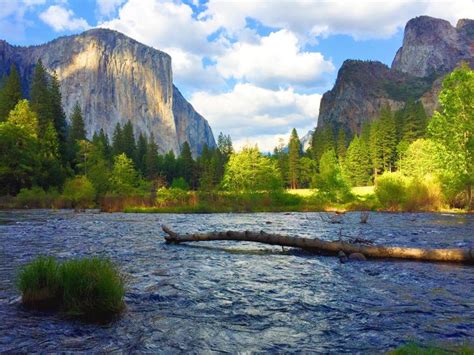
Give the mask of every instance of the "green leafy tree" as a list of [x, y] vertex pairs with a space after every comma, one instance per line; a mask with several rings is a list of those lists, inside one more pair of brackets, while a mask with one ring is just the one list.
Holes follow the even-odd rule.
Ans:
[[334, 149], [330, 149], [322, 155], [319, 165], [319, 174], [315, 176], [314, 186], [318, 189], [318, 193], [326, 199], [335, 202], [346, 202], [351, 196], [350, 189], [343, 177], [337, 157]]
[[43, 65], [41, 60], [38, 60], [37, 64], [36, 64], [32, 80], [30, 92], [31, 101], [30, 101], [32, 110], [36, 112], [38, 116], [39, 132], [39, 136], [43, 137], [49, 122], [54, 122], [52, 115], [51, 95], [48, 78], [48, 75], [44, 66]]
[[300, 166], [301, 144], [297, 132], [295, 128], [293, 128], [288, 146], [289, 153], [288, 154], [288, 179], [290, 188], [294, 189], [298, 188], [299, 179], [300, 171]]
[[403, 161], [403, 169], [400, 169], [400, 172], [409, 177], [416, 178], [420, 180], [424, 178], [428, 175], [438, 176], [442, 171], [443, 163], [440, 159], [439, 151], [444, 149], [443, 147], [439, 147], [436, 143], [429, 139], [418, 139], [409, 145], [406, 150]]
[[10, 112], [17, 104], [21, 100], [22, 96], [22, 92], [20, 78], [16, 66], [12, 64], [9, 75], [7, 76], [3, 86], [0, 90], [0, 122], [5, 121], [7, 118]]
[[80, 156], [78, 160], [84, 162], [84, 166], [80, 169], [87, 173], [87, 177], [91, 182], [98, 195], [104, 195], [109, 190], [111, 173], [110, 163], [106, 157], [102, 139], [98, 138], [91, 143], [82, 140], [80, 146], [81, 148], [79, 154]]
[[302, 156], [299, 163], [300, 169], [300, 185], [301, 187], [306, 188], [310, 187], [315, 175], [316, 175], [317, 171], [317, 166], [315, 160], [308, 156]]
[[115, 193], [122, 194], [126, 194], [133, 193], [139, 185], [140, 183], [139, 177], [137, 172], [134, 167], [133, 161], [123, 152], [114, 158], [114, 163], [111, 176], [109, 181], [110, 185], [110, 191]]
[[226, 189], [234, 191], [244, 191], [248, 192], [255, 191], [274, 191], [282, 188], [282, 181], [279, 169], [274, 161], [260, 153], [257, 147], [244, 147], [241, 152], [232, 154], [226, 167], [223, 181], [223, 185]]
[[36, 184], [46, 189], [50, 187], [59, 187], [63, 185], [66, 176], [63, 167], [59, 147], [58, 136], [53, 122], [49, 122], [44, 133], [44, 135], [39, 141], [39, 157], [40, 167], [36, 173]]
[[443, 151], [439, 151], [438, 153], [444, 163], [447, 176], [465, 192], [465, 204], [472, 209], [473, 204], [472, 191], [474, 179], [474, 72], [467, 64], [463, 64], [444, 79], [439, 97], [440, 110], [434, 113], [429, 125], [429, 132], [433, 141], [443, 148]]
[[39, 165], [38, 147], [39, 145], [37, 135], [38, 126], [36, 114], [29, 109], [28, 101], [22, 99], [11, 112], [7, 121], [0, 123], [0, 194], [16, 194], [22, 187], [31, 187], [34, 181]]
[[94, 201], [96, 196], [96, 192], [92, 183], [87, 177], [83, 176], [77, 176], [66, 181], [64, 188], [63, 195], [66, 200], [70, 201], [73, 208], [89, 208], [94, 206]]

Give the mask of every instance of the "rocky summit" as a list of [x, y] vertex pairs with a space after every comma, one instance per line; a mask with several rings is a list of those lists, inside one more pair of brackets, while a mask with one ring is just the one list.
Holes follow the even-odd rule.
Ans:
[[117, 122], [123, 126], [130, 119], [137, 134], [142, 133], [154, 137], [162, 154], [171, 150], [176, 154], [180, 153], [180, 148], [185, 141], [189, 142], [193, 155], [198, 155], [204, 145], [215, 147], [215, 142], [212, 131], [208, 123], [186, 100], [174, 85], [171, 63], [172, 59], [168, 54], [142, 44], [118, 32], [106, 29], [92, 29], [79, 35], [62, 37], [43, 45], [24, 47], [11, 46], [4, 41], [0, 41], [0, 77], [4, 75], [12, 63], [16, 64], [20, 73], [25, 94], [36, 63], [40, 58], [49, 72], [56, 72], [59, 79], [65, 112], [69, 116], [75, 103], [78, 102], [83, 111], [87, 133], [89, 137], [102, 129], [111, 137]]
[[374, 119], [379, 116], [381, 108], [387, 104], [393, 110], [401, 109], [408, 99], [420, 100], [430, 116], [436, 108], [437, 100], [443, 76], [454, 69], [462, 61], [468, 62], [474, 68], [474, 20], [462, 19], [455, 28], [447, 21], [426, 16], [422, 16], [410, 20], [405, 27], [403, 45], [397, 52], [392, 64], [391, 68], [377, 61], [365, 61], [349, 60], [345, 61], [339, 71], [334, 87], [323, 95], [320, 106], [320, 112], [318, 122], [318, 128], [329, 124], [336, 130], [342, 128], [352, 134], [359, 132], [363, 122]]

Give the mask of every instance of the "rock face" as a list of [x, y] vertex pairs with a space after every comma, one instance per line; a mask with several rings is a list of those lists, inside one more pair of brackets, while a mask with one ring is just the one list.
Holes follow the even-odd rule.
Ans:
[[3, 41], [0, 44], [0, 71], [4, 71], [13, 63], [17, 64], [26, 93], [36, 63], [39, 58], [50, 72], [55, 71], [60, 81], [64, 109], [69, 116], [76, 101], [81, 106], [84, 116], [87, 133], [89, 137], [102, 128], [111, 137], [117, 123], [123, 125], [130, 119], [137, 135], [141, 132], [149, 136], [153, 135], [161, 152], [173, 151], [178, 154], [183, 143], [187, 140], [194, 155], [199, 154], [204, 144], [215, 148], [215, 143], [212, 131], [205, 119], [195, 111], [173, 84], [171, 64], [171, 58], [168, 54], [144, 45], [118, 32], [105, 29], [94, 29], [75, 36], [62, 37], [43, 45], [26, 47], [14, 47]]
[[379, 116], [382, 106], [389, 105], [393, 111], [401, 108], [408, 99], [421, 100], [428, 114], [431, 115], [437, 107], [437, 98], [440, 90], [443, 75], [451, 71], [462, 61], [466, 61], [474, 68], [474, 20], [460, 20], [455, 28], [449, 22], [439, 19], [423, 16], [411, 20], [407, 23], [404, 35], [403, 46], [398, 50], [391, 68], [379, 62], [373, 61], [360, 61], [348, 60], [344, 62], [338, 73], [337, 79], [333, 89], [325, 93], [321, 101], [318, 127], [332, 125], [334, 129], [343, 128], [350, 133], [359, 132], [363, 122], [372, 120]]

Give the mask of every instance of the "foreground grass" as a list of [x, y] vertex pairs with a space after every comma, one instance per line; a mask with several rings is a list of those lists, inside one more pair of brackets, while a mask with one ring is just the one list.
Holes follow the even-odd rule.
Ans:
[[422, 345], [415, 343], [408, 343], [388, 352], [389, 355], [449, 355], [453, 354], [466, 355], [470, 355], [474, 354], [474, 347], [469, 345], [457, 346], [448, 346]]
[[18, 287], [22, 294], [22, 303], [29, 308], [44, 310], [59, 310], [68, 316], [77, 317], [88, 321], [99, 322], [109, 321], [122, 312], [125, 306], [123, 300], [125, 291], [123, 279], [117, 269], [109, 260], [98, 258], [89, 258], [72, 260], [59, 263], [52, 257], [39, 257], [21, 269], [18, 279]]

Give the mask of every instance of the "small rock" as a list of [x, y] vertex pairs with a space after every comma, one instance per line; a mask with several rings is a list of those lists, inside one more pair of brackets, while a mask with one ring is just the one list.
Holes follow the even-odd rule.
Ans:
[[348, 260], [347, 256], [343, 251], [339, 251], [338, 256], [340, 262], [343, 263], [347, 262]]
[[349, 256], [349, 260], [354, 261], [363, 261], [367, 260], [365, 256], [361, 253], [351, 253]]
[[272, 222], [271, 221], [267, 221], [264, 223], [268, 224], [272, 224]]

